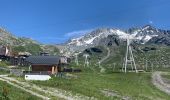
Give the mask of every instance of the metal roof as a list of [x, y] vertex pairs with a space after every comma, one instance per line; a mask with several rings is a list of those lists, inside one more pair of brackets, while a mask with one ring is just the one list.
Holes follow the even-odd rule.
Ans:
[[46, 65], [55, 65], [59, 64], [60, 58], [59, 56], [31, 56], [27, 58], [26, 61], [30, 62], [32, 64], [36, 64], [39, 65], [37, 64]]

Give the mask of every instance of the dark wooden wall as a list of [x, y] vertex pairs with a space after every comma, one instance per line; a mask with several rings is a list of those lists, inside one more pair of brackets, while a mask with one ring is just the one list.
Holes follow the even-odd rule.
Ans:
[[52, 71], [52, 66], [48, 65], [32, 65], [32, 71]]

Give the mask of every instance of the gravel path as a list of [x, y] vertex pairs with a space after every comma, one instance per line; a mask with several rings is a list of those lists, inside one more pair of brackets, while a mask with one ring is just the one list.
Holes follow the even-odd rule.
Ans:
[[107, 52], [108, 50], [107, 55], [108, 56], [106, 56], [102, 59], [100, 60], [100, 64], [101, 63], [107, 59], [109, 58], [110, 54], [110, 50], [107, 46]]
[[164, 72], [154, 72], [152, 75], [152, 83], [158, 88], [162, 91], [170, 95], [170, 84], [169, 84], [164, 81], [164, 77], [163, 79], [161, 75], [166, 74], [168, 73]]
[[34, 91], [30, 91], [32, 90], [36, 90], [37, 91], [45, 94], [48, 95], [58, 98], [61, 98], [67, 100], [96, 100], [96, 99], [92, 97], [88, 97], [80, 94], [71, 95], [73, 94], [70, 92], [55, 88], [43, 87], [42, 85], [41, 87], [34, 84], [32, 84], [28, 82], [22, 82], [17, 80], [17, 79], [10, 77], [9, 77], [6, 75], [0, 75], [0, 80], [5, 81], [9, 84], [10, 84], [16, 87], [20, 88], [25, 91], [31, 93], [32, 95], [36, 95], [36, 96], [41, 98], [45, 100], [51, 99], [49, 98], [39, 94]]
[[11, 81], [4, 78], [5, 77], [7, 77], [7, 75], [0, 75], [0, 80], [3, 81], [4, 81], [13, 86], [27, 92], [33, 95], [43, 99], [44, 100], [49, 100], [49, 98], [45, 96], [42, 95], [30, 90], [27, 89], [29, 88], [25, 88], [14, 83], [14, 81]]

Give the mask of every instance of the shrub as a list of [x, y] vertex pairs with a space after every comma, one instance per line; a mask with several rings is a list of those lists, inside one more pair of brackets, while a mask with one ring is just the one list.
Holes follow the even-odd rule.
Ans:
[[9, 91], [7, 87], [3, 87], [2, 90], [2, 95], [5, 100], [9, 100], [8, 94], [9, 96]]

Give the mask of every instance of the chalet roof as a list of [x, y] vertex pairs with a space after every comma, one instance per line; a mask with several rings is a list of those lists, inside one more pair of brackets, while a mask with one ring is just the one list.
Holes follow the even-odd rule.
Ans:
[[30, 62], [32, 64], [39, 65], [37, 64], [46, 65], [55, 65], [59, 64], [60, 58], [59, 56], [31, 56], [27, 58], [26, 61]]

